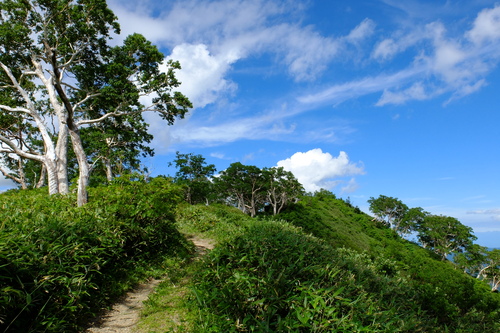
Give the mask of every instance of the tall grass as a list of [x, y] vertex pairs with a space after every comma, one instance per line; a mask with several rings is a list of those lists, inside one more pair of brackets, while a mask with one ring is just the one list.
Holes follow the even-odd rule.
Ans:
[[110, 186], [91, 189], [89, 204], [81, 208], [75, 207], [73, 196], [47, 196], [44, 191], [11, 191], [0, 195], [0, 221], [2, 221], [0, 237], [0, 329], [7, 332], [66, 332], [77, 331], [81, 325], [133, 284], [145, 270], [162, 261], [164, 256], [188, 250], [189, 246], [174, 225], [174, 214], [176, 206], [182, 199], [182, 191], [164, 179], [159, 178], [147, 183], [121, 179]]

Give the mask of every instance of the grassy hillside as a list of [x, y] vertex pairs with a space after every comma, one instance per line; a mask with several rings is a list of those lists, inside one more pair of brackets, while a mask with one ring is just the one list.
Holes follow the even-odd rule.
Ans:
[[[187, 206], [179, 211], [178, 226], [189, 233], [217, 239], [219, 243], [196, 268], [190, 283], [193, 295], [184, 305], [186, 318], [192, 318], [189, 324], [184, 323], [181, 331], [204, 332], [469, 332], [498, 332], [500, 328], [499, 314], [500, 300], [498, 294], [490, 293], [486, 284], [463, 274], [450, 263], [441, 261], [433, 254], [413, 243], [400, 239], [393, 231], [374, 222], [370, 217], [331, 195], [324, 193], [314, 197], [307, 197], [275, 218], [263, 218], [251, 219], [232, 208], [221, 206]], [[150, 332], [166, 332], [165, 328], [159, 331], [144, 330]], [[156, 311], [149, 309], [149, 314]]]
[[[500, 295], [490, 292], [487, 285], [464, 274], [449, 262], [444, 262], [430, 252], [397, 236], [395, 232], [377, 223], [354, 207], [326, 192], [304, 198], [276, 217], [264, 216], [251, 218], [232, 207], [182, 204], [182, 190], [165, 179], [159, 178], [147, 183], [119, 180], [110, 186], [91, 189], [91, 202], [83, 208], [75, 207], [73, 197], [47, 196], [41, 191], [14, 191], [0, 195], [1, 232], [0, 237], [0, 329], [15, 332], [76, 332], [82, 323], [139, 279], [150, 274], [169, 274], [167, 279], [149, 301], [140, 328], [143, 332], [452, 332], [500, 332]], [[192, 261], [186, 236], [212, 239], [217, 246], [199, 261]]]
[[374, 221], [370, 217], [333, 196], [321, 195], [316, 197], [307, 197], [279, 216], [293, 224], [302, 227], [304, 231], [324, 240], [335, 248], [344, 247], [364, 251], [373, 260], [387, 260], [394, 263], [394, 267], [400, 273], [401, 277], [408, 280], [409, 284], [408, 288], [414, 292], [422, 310], [436, 319], [439, 325], [460, 331], [462, 326], [467, 331], [467, 325], [479, 324], [478, 329], [494, 332], [499, 322], [500, 296], [496, 293], [491, 293], [486, 283], [477, 280], [461, 272], [451, 262], [443, 261], [436, 255], [411, 242], [402, 239], [392, 230]]

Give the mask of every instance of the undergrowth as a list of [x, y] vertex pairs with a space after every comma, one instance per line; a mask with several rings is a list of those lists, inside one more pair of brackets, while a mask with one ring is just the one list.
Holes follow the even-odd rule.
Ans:
[[[499, 315], [499, 296], [488, 292], [487, 286], [470, 278], [449, 264], [438, 260], [416, 245], [395, 237], [391, 231], [376, 225], [365, 215], [334, 198], [321, 198], [305, 200], [281, 216], [290, 218], [292, 223], [277, 219], [249, 218], [234, 208], [222, 206], [180, 206], [177, 213], [177, 227], [188, 234], [217, 240], [217, 246], [186, 273], [182, 285], [182, 300], [164, 312], [159, 304], [169, 304], [178, 298], [179, 290], [168, 283], [153, 302], [157, 304], [145, 310], [145, 317], [151, 317], [152, 308], [156, 319], [167, 318], [172, 313], [186, 319], [164, 330], [143, 326], [143, 332], [455, 332], [498, 332], [500, 328]], [[350, 218], [358, 221], [353, 230], [342, 224]], [[331, 202], [335, 214], [327, 210]], [[311, 220], [300, 220], [306, 216]]]
[[0, 329], [5, 332], [70, 332], [79, 330], [85, 322], [147, 274], [154, 274], [153, 268], [162, 269], [165, 257], [178, 255], [190, 251], [190, 246], [174, 226], [175, 208], [182, 199], [182, 191], [164, 179], [159, 178], [147, 183], [120, 179], [110, 186], [91, 189], [89, 205], [79, 208], [74, 206], [74, 196], [46, 196], [46, 189], [31, 191], [11, 191], [0, 195], [0, 221], [2, 221], [0, 237]]

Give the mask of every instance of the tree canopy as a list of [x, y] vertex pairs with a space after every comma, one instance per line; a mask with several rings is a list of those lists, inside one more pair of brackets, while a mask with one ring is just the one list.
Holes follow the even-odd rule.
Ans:
[[[49, 193], [67, 193], [69, 184], [68, 177], [68, 142], [70, 142], [78, 165], [78, 205], [84, 204], [87, 199], [86, 189], [92, 165], [99, 159], [108, 169], [112, 160], [116, 161], [118, 155], [126, 163], [137, 161], [138, 152], [151, 153], [142, 143], [151, 141], [141, 114], [147, 111], [157, 112], [168, 124], [172, 124], [178, 116], [182, 118], [191, 106], [189, 100], [178, 91], [174, 91], [180, 84], [174, 73], [180, 66], [179, 62], [171, 61], [166, 62], [166, 72], [162, 71], [164, 56], [155, 46], [141, 35], [135, 34], [126, 37], [122, 45], [110, 46], [111, 33], [119, 33], [119, 26], [115, 16], [104, 0], [36, 0], [32, 1], [6, 0], [0, 3], [0, 153], [9, 158], [34, 160], [42, 164], [47, 173]], [[97, 139], [100, 145], [86, 146], [82, 133]]]
[[202, 155], [186, 154], [182, 154], [177, 151], [176, 154], [176, 159], [169, 165], [174, 166], [179, 170], [176, 172], [175, 179], [176, 183], [185, 186], [186, 192], [185, 190], [186, 200], [191, 204], [208, 202], [213, 190], [212, 182], [210, 180], [216, 171], [215, 165], [211, 164], [207, 164], [205, 159]]
[[254, 217], [258, 212], [266, 209], [266, 207], [272, 207], [272, 211], [274, 215], [278, 214], [286, 205], [296, 200], [304, 191], [302, 186], [291, 172], [286, 171], [281, 167], [265, 168], [261, 169], [256, 166], [244, 165], [238, 161], [230, 165], [227, 169], [221, 172], [219, 176], [214, 178], [214, 183], [221, 199], [226, 202], [237, 207], [244, 212]]

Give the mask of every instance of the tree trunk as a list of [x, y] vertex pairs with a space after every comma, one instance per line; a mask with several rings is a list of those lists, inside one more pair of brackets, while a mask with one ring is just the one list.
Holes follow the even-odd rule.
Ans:
[[104, 162], [106, 175], [107, 181], [110, 182], [113, 180], [113, 175], [111, 163], [109, 159], [108, 158], [104, 158]]
[[60, 129], [59, 130], [57, 145], [56, 144], [57, 166], [58, 188], [60, 194], [69, 194], [69, 186], [67, 162], [68, 138], [68, 130], [67, 126], [60, 121], [59, 124]]
[[77, 204], [79, 207], [84, 205], [88, 202], [88, 198], [87, 187], [89, 182], [90, 166], [87, 160], [86, 155], [83, 148], [83, 144], [80, 137], [78, 129], [74, 127], [73, 129], [69, 129], [71, 139], [74, 152], [77, 158], [79, 169], [78, 187], [77, 194]]
[[42, 164], [42, 167], [40, 176], [38, 181], [36, 185], [36, 188], [40, 188], [45, 185], [45, 180], [47, 173], [45, 164]]
[[50, 195], [57, 194], [59, 190], [58, 182], [57, 169], [57, 164], [55, 160], [49, 159], [47, 156], [44, 163], [46, 170], [48, 178], [48, 183], [49, 193]]

